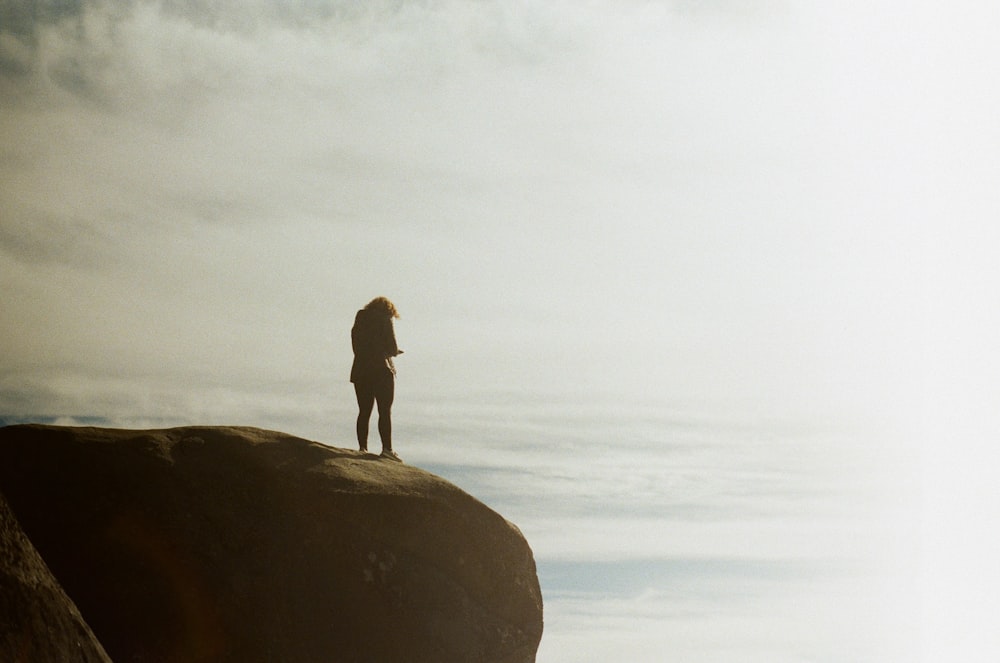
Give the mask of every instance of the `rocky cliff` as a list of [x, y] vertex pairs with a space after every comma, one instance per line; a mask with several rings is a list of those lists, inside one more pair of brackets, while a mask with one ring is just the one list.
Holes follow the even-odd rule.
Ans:
[[14, 425], [0, 430], [0, 487], [27, 536], [113, 661], [184, 662], [447, 661], [533, 662], [542, 631], [542, 602], [531, 549], [516, 527], [454, 485], [417, 468], [272, 432], [248, 428], [197, 427], [144, 431]]

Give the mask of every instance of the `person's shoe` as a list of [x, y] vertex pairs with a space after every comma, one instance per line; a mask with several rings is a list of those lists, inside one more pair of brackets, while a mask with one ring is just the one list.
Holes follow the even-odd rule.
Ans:
[[368, 451], [367, 447], [361, 447], [360, 446], [359, 451], [361, 454], [367, 454], [368, 452]]
[[397, 462], [402, 462], [402, 460], [392, 449], [382, 450], [381, 457], [383, 458]]

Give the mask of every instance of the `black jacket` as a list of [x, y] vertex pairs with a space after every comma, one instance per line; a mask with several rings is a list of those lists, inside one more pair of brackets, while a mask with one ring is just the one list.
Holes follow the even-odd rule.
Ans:
[[350, 378], [350, 382], [376, 382], [396, 374], [392, 358], [399, 353], [391, 318], [384, 312], [371, 309], [363, 309], [357, 312], [351, 334], [354, 357]]

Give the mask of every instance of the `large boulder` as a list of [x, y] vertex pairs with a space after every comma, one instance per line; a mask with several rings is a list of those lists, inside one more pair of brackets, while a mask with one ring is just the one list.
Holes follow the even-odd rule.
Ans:
[[195, 427], [141, 431], [30, 425], [0, 428], [0, 488], [30, 539], [114, 661], [200, 662], [463, 661], [518, 663], [533, 661], [542, 633], [542, 601], [531, 548], [514, 525], [450, 483], [418, 468], [269, 431], [249, 428]]

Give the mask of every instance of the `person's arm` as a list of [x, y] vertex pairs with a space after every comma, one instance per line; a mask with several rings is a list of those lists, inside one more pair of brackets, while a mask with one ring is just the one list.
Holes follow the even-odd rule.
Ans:
[[360, 344], [359, 339], [359, 332], [360, 334], [359, 325], [360, 313], [355, 317], [355, 321], [351, 331], [351, 337], [352, 351], [356, 356], [359, 352], [359, 348]]
[[386, 322], [387, 329], [386, 338], [386, 353], [388, 357], [393, 357], [403, 353], [403, 351], [398, 347], [394, 331], [394, 327], [391, 319], [387, 319]]

